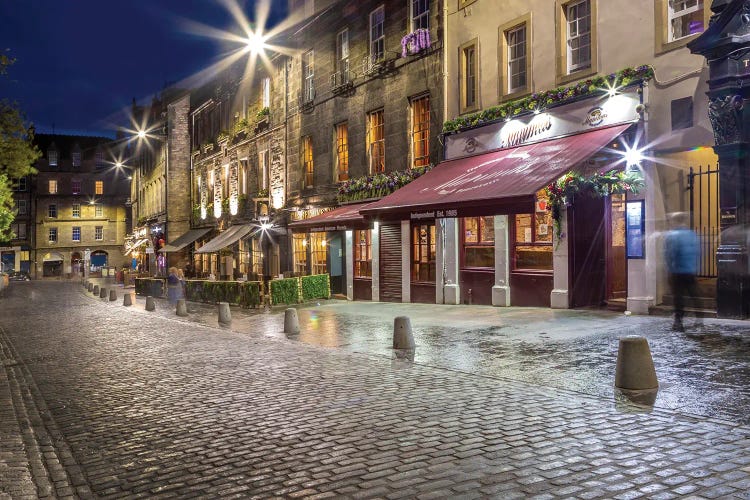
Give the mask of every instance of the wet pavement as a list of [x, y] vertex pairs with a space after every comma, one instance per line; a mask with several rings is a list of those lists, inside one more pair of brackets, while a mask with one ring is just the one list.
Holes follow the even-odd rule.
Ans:
[[[76, 283], [34, 281], [9, 288], [0, 298], [0, 498], [68, 497], [405, 498], [661, 498], [750, 498], [750, 428], [748, 424], [748, 323], [711, 320], [696, 334], [673, 334], [668, 318], [637, 317], [603, 312], [326, 301], [299, 309], [301, 334], [283, 335], [283, 307], [267, 312], [234, 308], [231, 328], [218, 326], [214, 305], [190, 304], [191, 315], [181, 319], [160, 299], [155, 312], [145, 312], [143, 297], [131, 308], [122, 307], [122, 288], [117, 302], [95, 298]], [[618, 337], [628, 334], [646, 335], [651, 346], [661, 386], [654, 409], [639, 408], [614, 399], [612, 385]], [[397, 358], [390, 347], [394, 316], [410, 316], [417, 346], [412, 360]]]

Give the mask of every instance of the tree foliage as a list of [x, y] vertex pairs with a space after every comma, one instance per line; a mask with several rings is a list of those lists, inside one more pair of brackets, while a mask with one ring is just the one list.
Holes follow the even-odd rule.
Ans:
[[[37, 173], [32, 164], [42, 155], [33, 143], [33, 130], [26, 122], [23, 115], [16, 105], [6, 100], [0, 100], [0, 241], [6, 241], [11, 239], [10, 225], [14, 218], [14, 204], [12, 196], [11, 183], [14, 179]], [[0, 74], [5, 74], [9, 66], [13, 64], [14, 59], [3, 53], [0, 57]]]

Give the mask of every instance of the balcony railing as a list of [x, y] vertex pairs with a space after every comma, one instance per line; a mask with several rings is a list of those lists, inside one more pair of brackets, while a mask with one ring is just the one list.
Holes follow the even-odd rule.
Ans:
[[300, 108], [305, 109], [314, 107], [315, 92], [315, 88], [311, 85], [305, 84], [300, 92], [299, 101]]
[[345, 92], [353, 87], [353, 83], [354, 75], [350, 71], [346, 70], [340, 70], [332, 74], [330, 78], [331, 89], [334, 94]]
[[378, 75], [382, 73], [386, 70], [386, 62], [384, 58], [376, 59], [372, 55], [368, 55], [363, 58], [362, 64], [362, 74], [369, 76], [373, 76]]

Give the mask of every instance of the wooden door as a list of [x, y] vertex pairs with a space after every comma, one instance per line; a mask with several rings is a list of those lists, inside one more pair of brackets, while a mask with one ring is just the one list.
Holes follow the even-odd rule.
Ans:
[[624, 299], [627, 295], [627, 274], [625, 216], [625, 194], [616, 194], [609, 197], [605, 206], [608, 217], [607, 225], [609, 229], [607, 236], [607, 300], [616, 299]]
[[599, 306], [604, 305], [606, 289], [606, 263], [605, 246], [606, 236], [604, 200], [600, 198], [594, 198], [588, 195], [582, 195], [575, 198], [573, 205], [569, 211], [569, 219], [572, 223], [569, 228], [570, 241], [570, 263], [572, 290], [571, 299], [571, 307]]

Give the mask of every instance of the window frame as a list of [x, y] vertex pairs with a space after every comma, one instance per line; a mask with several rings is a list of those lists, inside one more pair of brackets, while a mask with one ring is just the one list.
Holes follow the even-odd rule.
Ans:
[[81, 218], [81, 204], [79, 203], [73, 203], [71, 206], [71, 217], [74, 218]]
[[53, 167], [57, 167], [59, 163], [59, 153], [57, 149], [55, 148], [49, 148], [47, 151], [48, 166]]
[[[475, 38], [459, 46], [459, 114], [463, 114], [476, 111], [481, 107], [480, 83], [479, 44], [478, 38]], [[473, 96], [473, 101], [469, 102], [469, 78], [473, 73], [473, 78], [471, 87], [471, 91]], [[473, 60], [469, 64], [467, 54], [470, 49], [473, 53]], [[470, 74], [469, 69], [472, 70]]]
[[94, 194], [97, 195], [103, 195], [104, 193], [104, 181], [102, 180], [96, 180], [94, 184]]
[[[460, 218], [460, 239], [459, 241], [461, 250], [460, 261], [460, 269], [486, 271], [491, 270], [494, 272], [495, 267], [494, 256], [494, 250], [496, 242], [494, 231], [494, 216], [472, 216]], [[472, 248], [493, 248], [493, 266], [471, 266], [466, 264], [466, 251], [467, 247]], [[477, 242], [466, 242], [466, 219], [477, 219], [478, 235]], [[493, 238], [492, 242], [482, 239], [483, 231], [482, 229], [485, 223], [486, 217], [490, 218], [490, 222], [493, 226]]]
[[81, 155], [82, 155], [80, 150], [76, 150], [78, 151], [73, 151], [71, 154], [71, 163], [72, 167], [76, 167], [76, 168], [81, 166]]
[[59, 185], [57, 180], [55, 179], [49, 179], [48, 182], [48, 193], [51, 194], [57, 194], [59, 189]]
[[307, 266], [308, 262], [307, 253], [307, 233], [292, 233], [292, 252], [294, 273], [301, 275], [307, 274]]
[[[532, 71], [533, 67], [532, 60], [533, 51], [530, 50], [532, 42], [532, 13], [530, 12], [499, 27], [498, 31], [499, 41], [498, 53], [499, 59], [498, 66], [500, 69], [498, 95], [500, 101], [504, 101], [516, 99], [532, 92]], [[511, 78], [510, 69], [510, 57], [509, 53], [510, 49], [509, 38], [510, 33], [521, 28], [525, 27], [525, 68], [526, 80], [524, 86], [512, 89], [510, 87]]]
[[[671, 51], [685, 46], [692, 40], [699, 36], [700, 33], [690, 35], [674, 40], [670, 41], [671, 17], [669, 14], [669, 0], [655, 0], [654, 4], [655, 32], [655, 45], [654, 50], [656, 55]], [[703, 20], [703, 33], [708, 27], [711, 15], [710, 4], [707, 0], [702, 0]]]
[[27, 200], [25, 199], [15, 199], [14, 202], [14, 208], [16, 212], [16, 215], [28, 215], [28, 207]]
[[334, 175], [337, 183], [344, 182], [349, 180], [349, 152], [348, 129], [348, 121], [337, 123], [334, 127]]
[[12, 181], [12, 185], [11, 189], [15, 192], [23, 192], [27, 191], [28, 186], [27, 182], [27, 178], [25, 177], [15, 178]]
[[[556, 18], [556, 36], [557, 40], [556, 49], [556, 84], [559, 85], [571, 82], [598, 73], [598, 0], [556, 0], [555, 14]], [[590, 61], [588, 66], [569, 71], [568, 36], [568, 7], [584, 2], [589, 2], [590, 28], [589, 32], [590, 40]]]
[[[410, 107], [410, 154], [411, 152], [410, 165], [411, 168], [418, 168], [430, 165], [430, 140], [431, 118], [431, 104], [430, 93], [415, 96], [409, 99]], [[422, 155], [417, 157], [417, 144], [422, 143]], [[426, 102], [426, 109], [419, 109], [419, 102]]]
[[[367, 149], [368, 171], [369, 175], [386, 172], [385, 128], [384, 113], [384, 107], [367, 113]], [[377, 145], [377, 156], [373, 151]], [[379, 116], [380, 120], [376, 120]]]
[[81, 194], [82, 190], [82, 181], [83, 180], [75, 178], [77, 179], [71, 179], [71, 193], [74, 194]]
[[[344, 28], [337, 33], [336, 38], [336, 53], [335, 70], [343, 79], [345, 74], [349, 72], [349, 59], [350, 55], [349, 46], [349, 32], [348, 28]], [[342, 81], [341, 83], [346, 83]]]
[[261, 108], [270, 108], [271, 101], [270, 97], [271, 77], [264, 77], [261, 81]]
[[[81, 240], [81, 226], [72, 226], [71, 235], [72, 241], [75, 242], [80, 242]], [[77, 234], [77, 239], [76, 236], [76, 232]]]
[[[411, 224], [410, 276], [412, 283], [436, 283], [437, 279], [437, 225], [435, 220], [429, 221], [418, 221]], [[434, 280], [423, 280], [419, 279], [422, 265], [427, 265], [427, 272], [428, 276], [434, 274]], [[428, 228], [427, 233], [427, 244], [422, 244], [418, 237], [418, 233], [422, 227]], [[426, 245], [427, 255], [427, 260], [422, 262], [423, 251], [423, 245]]]
[[258, 187], [259, 191], [264, 190], [269, 191], [270, 167], [270, 149], [261, 149], [258, 153]]
[[312, 139], [312, 135], [307, 135], [302, 138], [301, 156], [303, 173], [303, 187], [306, 189], [310, 189], [314, 187], [314, 155]]
[[[374, 63], [381, 61], [385, 58], [385, 5], [382, 4], [370, 12], [369, 17], [369, 50], [368, 52], [371, 62]], [[376, 24], [372, 23], [376, 15], [382, 12], [382, 20]], [[374, 32], [376, 27], [378, 27], [379, 33], [377, 37], [374, 37]]]
[[[353, 266], [354, 264], [353, 275], [355, 279], [372, 279], [372, 229], [357, 229], [353, 231]], [[363, 243], [360, 237], [363, 233], [365, 237]]]
[[103, 204], [99, 203], [95, 203], [94, 206], [94, 216], [97, 217], [104, 217]]
[[[430, 29], [430, 0], [409, 0], [410, 5], [409, 8], [409, 20], [410, 32], [414, 32], [418, 29]], [[415, 16], [415, 7], [423, 3], [426, 5], [426, 9]], [[421, 20], [426, 19], [426, 26], [422, 26]], [[415, 21], [419, 20], [419, 25], [415, 25]]]
[[59, 242], [58, 241], [58, 228], [56, 227], [52, 227], [48, 228], [48, 241], [50, 244]]
[[50, 218], [56, 219], [58, 216], [57, 204], [55, 203], [50, 203], [47, 208], [48, 208], [47, 213], [47, 217]]
[[315, 83], [314, 79], [315, 75], [314, 60], [314, 50], [310, 49], [302, 54], [302, 62], [301, 66], [302, 80], [303, 102], [312, 102], [315, 97]]
[[103, 231], [104, 227], [102, 226], [95, 226], [94, 237], [95, 241], [102, 241], [104, 240], [103, 235]]

